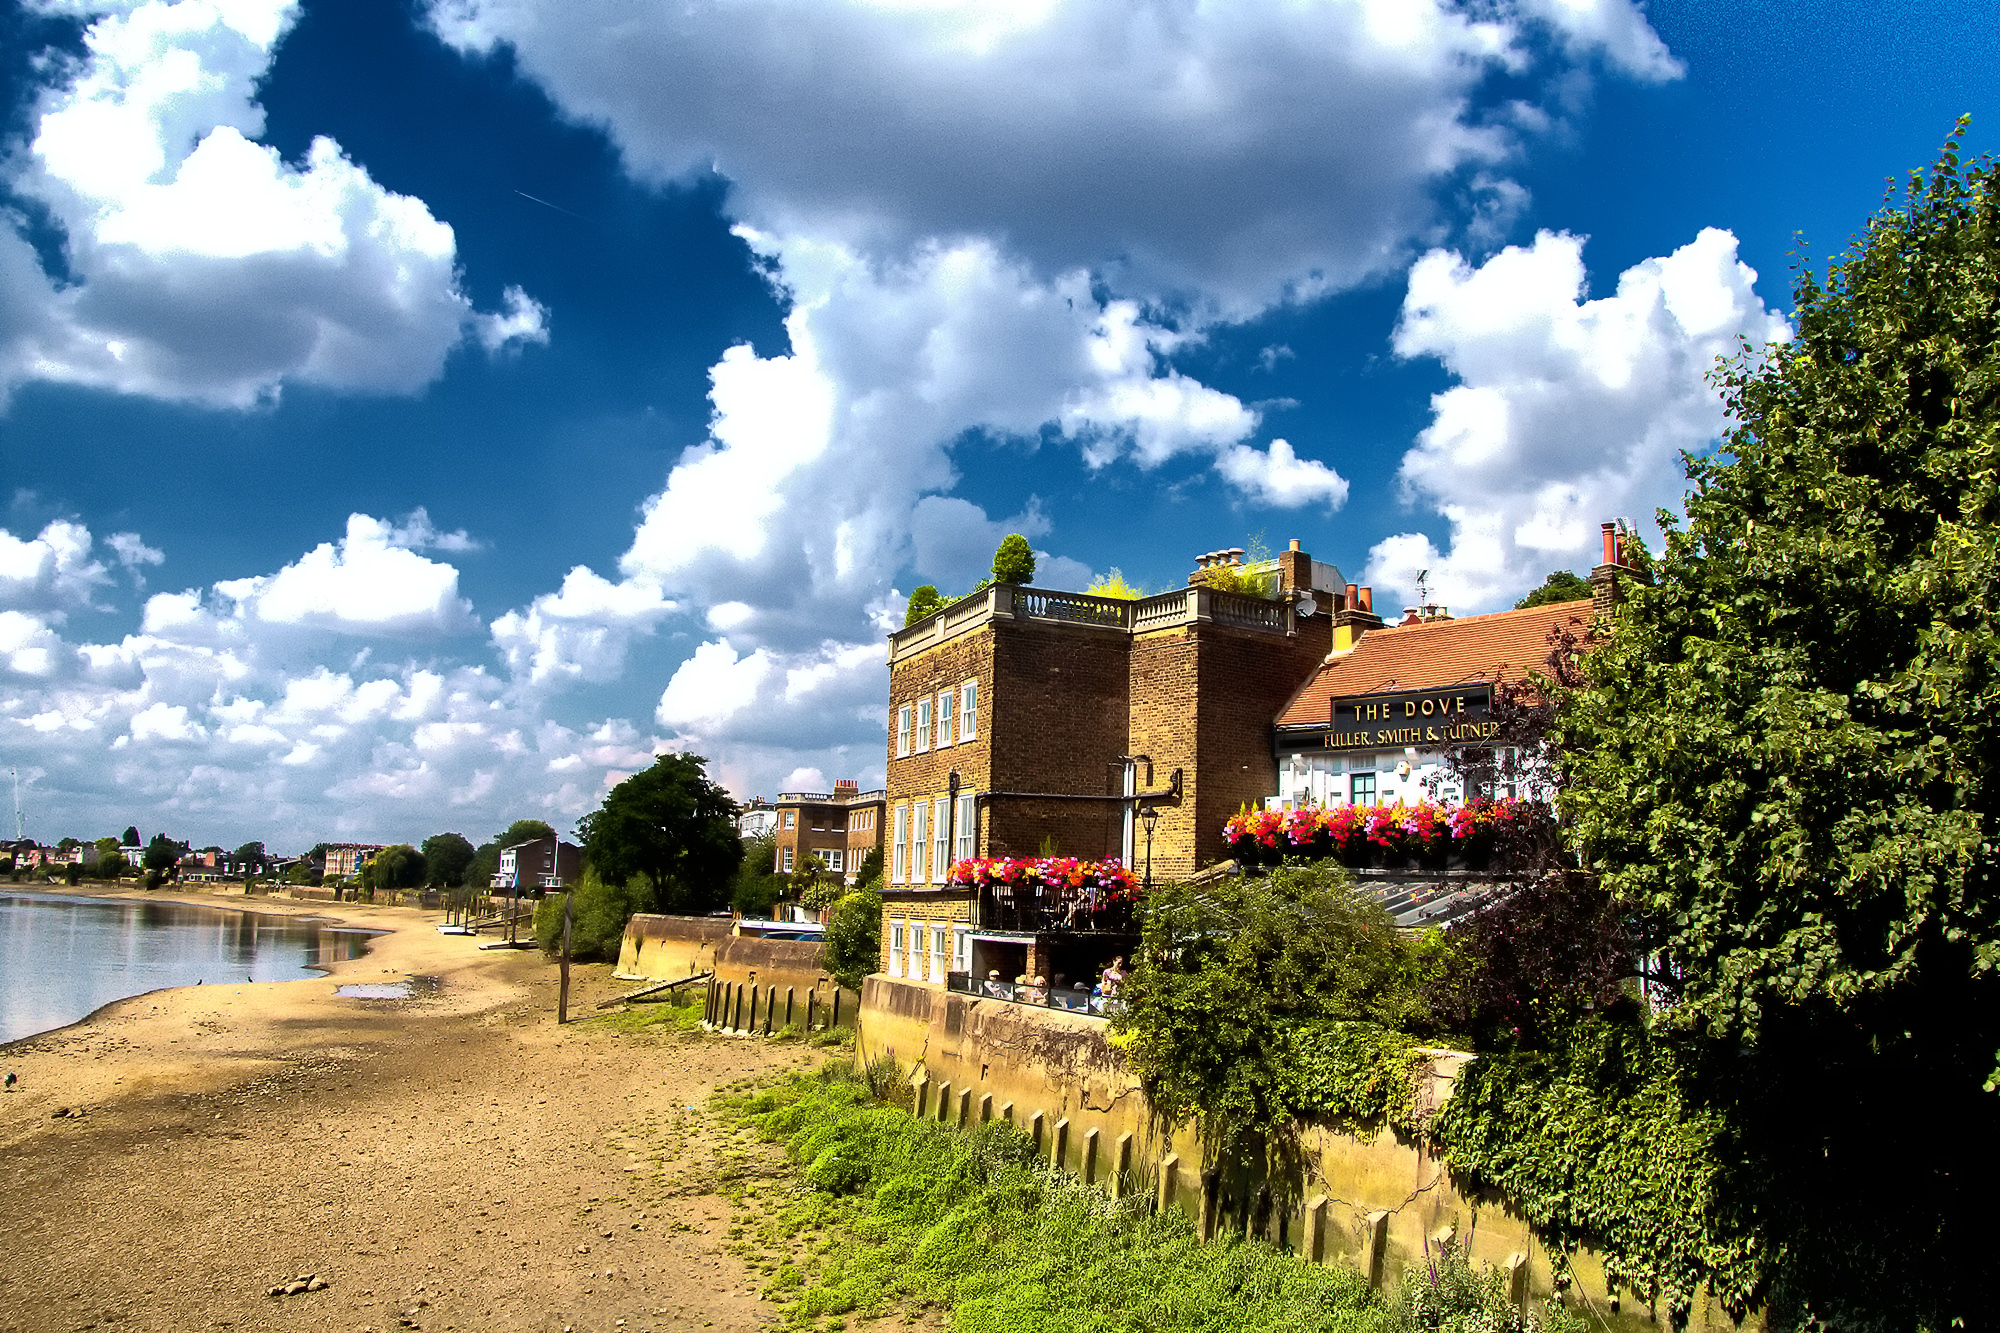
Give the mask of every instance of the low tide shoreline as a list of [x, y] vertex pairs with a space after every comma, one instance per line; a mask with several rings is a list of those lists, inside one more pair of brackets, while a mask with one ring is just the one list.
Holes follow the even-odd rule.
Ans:
[[[381, 932], [363, 955], [303, 980], [171, 988], [112, 1002], [79, 1022], [0, 1046], [0, 1070], [17, 1074], [16, 1090], [0, 1095], [0, 1196], [8, 1199], [9, 1263], [0, 1266], [0, 1330], [201, 1328], [662, 1330], [759, 1328], [769, 1313], [722, 1239], [731, 1211], [715, 1192], [705, 1099], [717, 1084], [809, 1060], [799, 1048], [681, 1033], [623, 1035], [613, 1024], [555, 1022], [555, 969], [532, 951], [480, 951], [475, 940], [436, 932], [437, 914], [421, 909], [78, 886], [77, 893], [306, 916]], [[394, 1002], [337, 996], [341, 984], [437, 977], [436, 991]], [[574, 970], [572, 1015], [621, 989], [605, 965]], [[310, 1272], [329, 1282], [322, 1291], [270, 1298], [268, 1289]]]

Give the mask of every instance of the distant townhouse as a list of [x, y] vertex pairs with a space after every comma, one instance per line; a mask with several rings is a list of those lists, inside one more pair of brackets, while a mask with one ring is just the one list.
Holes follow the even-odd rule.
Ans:
[[772, 869], [775, 873], [790, 874], [809, 857], [817, 858], [830, 872], [841, 875], [847, 884], [855, 883], [867, 854], [883, 847], [884, 789], [861, 791], [856, 780], [836, 780], [830, 793], [798, 792], [780, 793], [773, 806], [776, 844]]
[[387, 846], [378, 844], [328, 843], [321, 850], [322, 854], [318, 859], [318, 867], [324, 877], [352, 878], [360, 868]]
[[774, 806], [762, 797], [753, 797], [742, 809], [737, 819], [738, 834], [743, 840], [748, 841], [771, 835], [777, 831], [778, 814]]
[[579, 847], [551, 836], [501, 848], [497, 866], [489, 884], [491, 890], [511, 897], [538, 896], [545, 892], [562, 890], [574, 886], [581, 874], [582, 855]]

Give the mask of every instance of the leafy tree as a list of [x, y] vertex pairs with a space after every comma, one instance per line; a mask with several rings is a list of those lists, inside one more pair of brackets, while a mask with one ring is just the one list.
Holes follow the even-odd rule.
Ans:
[[1532, 590], [1517, 602], [1514, 609], [1521, 610], [1551, 604], [1591, 599], [1593, 589], [1587, 580], [1566, 569], [1551, 571], [1542, 585]]
[[872, 883], [879, 884], [882, 878], [883, 864], [883, 849], [879, 846], [871, 847], [864, 855], [856, 870], [856, 886], [865, 887]]
[[228, 858], [233, 862], [246, 863], [260, 868], [270, 860], [264, 844], [260, 841], [243, 843]]
[[554, 837], [556, 832], [550, 824], [538, 819], [519, 819], [512, 822], [496, 840], [501, 848]]
[[457, 833], [446, 832], [437, 834], [425, 839], [420, 848], [427, 870], [427, 881], [429, 885], [453, 888], [460, 887], [465, 881], [466, 873], [476, 856], [476, 850], [469, 840]]
[[137, 847], [141, 845], [139, 834], [135, 826], [129, 826], [124, 832], [122, 846]]
[[744, 848], [733, 822], [739, 809], [729, 795], [705, 776], [706, 759], [692, 754], [665, 754], [650, 767], [612, 788], [599, 809], [586, 815], [577, 823], [586, 858], [606, 884], [623, 884], [642, 874], [650, 885], [659, 911], [707, 911], [727, 901], [732, 878], [743, 858]]
[[936, 587], [927, 584], [918, 586], [910, 596], [905, 617], [905, 627], [912, 625], [934, 613], [947, 603]]
[[1225, 1160], [1257, 1166], [1289, 1132], [1304, 1103], [1294, 1056], [1299, 1039], [1330, 1024], [1369, 1024], [1415, 1032], [1430, 1028], [1426, 995], [1448, 957], [1436, 931], [1414, 942], [1402, 938], [1387, 912], [1350, 891], [1349, 873], [1334, 864], [1292, 862], [1260, 877], [1157, 887], [1142, 905], [1142, 945], [1122, 993], [1129, 1007], [1113, 1024], [1155, 1107], [1172, 1121], [1198, 1116], [1205, 1139]]
[[57, 844], [58, 850], [67, 852], [83, 845], [78, 839], [71, 837], [63, 837]]
[[94, 845], [99, 853], [95, 869], [98, 877], [110, 880], [118, 879], [130, 866], [120, 851], [119, 838], [107, 836], [96, 840]]
[[398, 844], [384, 848], [362, 867], [356, 878], [360, 886], [369, 890], [388, 890], [418, 887], [424, 883], [428, 871], [423, 854], [409, 844]]
[[772, 833], [743, 841], [743, 857], [732, 880], [730, 907], [741, 915], [767, 918], [786, 889], [785, 877], [775, 872], [776, 835]]
[[1488, 907], [1454, 928], [1454, 965], [1434, 980], [1429, 996], [1442, 1026], [1471, 1037], [1476, 1050], [1544, 1049], [1593, 1013], [1633, 1018], [1634, 996], [1631, 985], [1637, 965], [1621, 913], [1607, 891], [1582, 877], [1545, 875], [1530, 880], [1497, 905]]
[[859, 991], [865, 977], [878, 969], [880, 961], [880, 926], [883, 903], [880, 893], [869, 885], [880, 883], [874, 879], [836, 899], [828, 916], [823, 948], [824, 966], [840, 985]]
[[1961, 168], [1955, 139], [1818, 282], [1809, 271], [1797, 281], [1794, 342], [1728, 365], [1719, 376], [1735, 428], [1722, 454], [1691, 461], [1685, 528], [1670, 527], [1652, 587], [1632, 586], [1612, 640], [1584, 660], [1590, 689], [1568, 695], [1558, 731], [1570, 784], [1563, 802], [1583, 855], [1634, 917], [1643, 950], [1660, 958], [1665, 1027], [1705, 1054], [1704, 1094], [1728, 1110], [1746, 1157], [1743, 1206], [1756, 1208], [1783, 1263], [1771, 1293], [1778, 1320], [1940, 1327], [1979, 1319], [1988, 1204], [2000, 1174], [1997, 1154], [1885, 1152], [1916, 1124], [1948, 1126], [1954, 1143], [1988, 1145], [2000, 1135], [2000, 928], [1995, 822], [2000, 806], [2000, 632], [1993, 593], [2000, 576], [2000, 170], [1989, 159]]
[[142, 867], [149, 872], [161, 876], [162, 880], [171, 877], [177, 866], [182, 854], [181, 846], [163, 833], [157, 835], [146, 847], [142, 856]]
[[1020, 534], [1009, 534], [999, 543], [992, 565], [992, 580], [998, 584], [1026, 585], [1031, 583], [1036, 569], [1035, 555], [1027, 539]]

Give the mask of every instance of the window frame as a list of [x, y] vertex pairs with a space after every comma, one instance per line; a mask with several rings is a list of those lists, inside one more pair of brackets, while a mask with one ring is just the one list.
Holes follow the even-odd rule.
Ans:
[[905, 963], [908, 922], [893, 918], [890, 924], [889, 973], [892, 977], [903, 977], [905, 973]]
[[912, 857], [908, 884], [923, 884], [929, 882], [929, 840], [927, 823], [930, 807], [929, 800], [916, 800], [911, 803], [910, 844]]
[[936, 736], [935, 749], [950, 748], [954, 743], [954, 737], [956, 688], [948, 688], [937, 693], [933, 714], [935, 721]]
[[1367, 789], [1367, 805], [1372, 806], [1379, 800], [1379, 786], [1377, 773], [1372, 770], [1365, 772], [1357, 772], [1349, 775], [1349, 804], [1354, 805], [1362, 805], [1361, 793], [1364, 782]]
[[894, 806], [893, 825], [891, 884], [906, 884], [909, 860], [909, 847], [908, 842], [910, 805], [906, 802]]
[[927, 694], [915, 702], [916, 716], [913, 740], [913, 753], [928, 753], [932, 747], [932, 737], [933, 723], [932, 717], [933, 701], [931, 696]]
[[930, 927], [930, 941], [929, 968], [932, 980], [939, 984], [946, 983], [950, 969], [952, 931], [949, 922], [935, 922]]
[[780, 873], [790, 874], [793, 870], [795, 857], [795, 846], [787, 845], [780, 849]]
[[955, 843], [953, 850], [955, 860], [961, 861], [975, 859], [977, 855], [977, 814], [975, 793], [960, 792]]
[[976, 678], [963, 682], [959, 687], [960, 698], [958, 712], [959, 742], [963, 743], [978, 739], [979, 734], [978, 727], [980, 702], [979, 695], [979, 684]]
[[940, 796], [933, 801], [931, 838], [932, 848], [931, 882], [941, 884], [947, 881], [950, 862], [951, 799], [947, 796]]
[[905, 704], [896, 709], [895, 742], [895, 753], [897, 757], [908, 757], [911, 753], [910, 745], [911, 739], [912, 713], [911, 705]]

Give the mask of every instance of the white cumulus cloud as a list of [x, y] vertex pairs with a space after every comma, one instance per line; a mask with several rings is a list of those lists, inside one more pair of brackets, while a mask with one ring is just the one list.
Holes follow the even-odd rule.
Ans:
[[652, 633], [659, 622], [677, 607], [655, 585], [631, 581], [614, 584], [583, 565], [569, 571], [558, 593], [539, 595], [526, 611], [509, 611], [491, 624], [491, 636], [517, 686], [543, 688], [573, 681], [602, 682], [615, 679], [623, 672], [632, 640]]
[[1222, 476], [1242, 492], [1278, 508], [1296, 508], [1322, 503], [1330, 510], [1341, 508], [1347, 497], [1350, 484], [1336, 470], [1317, 460], [1300, 457], [1288, 441], [1275, 438], [1264, 452], [1247, 445], [1232, 446], [1219, 457], [1217, 467]]
[[81, 57], [40, 103], [31, 148], [12, 165], [10, 188], [43, 204], [64, 232], [67, 276], [56, 282], [12, 227], [0, 227], [0, 396], [26, 380], [43, 379], [222, 406], [246, 406], [272, 398], [286, 381], [375, 392], [411, 392], [432, 380], [470, 327], [488, 347], [547, 339], [543, 309], [517, 288], [508, 289], [504, 313], [478, 316], [458, 286], [454, 235], [420, 200], [383, 189], [330, 138], [314, 139], [301, 166], [256, 140], [264, 127], [255, 89], [299, 9], [287, 0], [144, 0], [63, 6], [91, 17]]
[[87, 527], [72, 520], [58, 520], [48, 523], [36, 537], [24, 539], [0, 528], [0, 607], [29, 608], [57, 612], [88, 605], [96, 588], [111, 581], [107, 567], [93, 556], [94, 539]]
[[[1510, 172], [1523, 150], [1560, 117], [1592, 64], [1649, 80], [1677, 71], [1632, 0], [1342, 0], [1185, 5], [1143, 0], [1050, 0], [1028, 5], [757, 0], [635, 5], [619, 0], [432, 0], [431, 21], [449, 43], [482, 56], [501, 48], [571, 116], [608, 130], [635, 176], [660, 182], [717, 172], [729, 183], [725, 207], [789, 309], [783, 348], [732, 347], [711, 369], [712, 421], [649, 502], [619, 572], [699, 612], [713, 635], [669, 682], [655, 719], [684, 739], [741, 747], [845, 743], [879, 773], [879, 649], [847, 660], [848, 649], [897, 620], [901, 576], [958, 587], [981, 575], [1003, 521], [960, 495], [951, 449], [966, 436], [999, 436], [1076, 449], [1092, 469], [1209, 466], [1250, 505], [1339, 507], [1348, 485], [1335, 468], [1278, 440], [1258, 446], [1259, 411], [1178, 368], [1173, 360], [1225, 323], [1393, 272], [1439, 235], [1496, 236], [1529, 202]], [[1044, 529], [1043, 583], [1089, 577]], [[1509, 79], [1515, 101], [1481, 99], [1495, 77]], [[794, 706], [800, 679], [821, 707], [809, 716]], [[833, 773], [849, 761], [818, 755], [812, 765]]]
[[1476, 267], [1457, 254], [1434, 250], [1414, 264], [1395, 342], [1399, 355], [1437, 357], [1459, 382], [1432, 399], [1432, 422], [1403, 460], [1399, 476], [1409, 498], [1447, 519], [1452, 536], [1446, 552], [1417, 532], [1391, 536], [1372, 550], [1368, 575], [1380, 587], [1409, 596], [1422, 569], [1437, 600], [1469, 610], [1490, 608], [1540, 581], [1551, 568], [1593, 565], [1598, 523], [1617, 517], [1648, 519], [1655, 508], [1674, 506], [1681, 488], [1680, 452], [1705, 450], [1728, 426], [1722, 403], [1707, 376], [1746, 339], [1755, 347], [1789, 337], [1789, 326], [1755, 294], [1755, 272], [1738, 260], [1735, 236], [1711, 227], [1668, 256], [1643, 260], [1621, 274], [1613, 294], [1586, 300], [1581, 238], [1544, 232], [1528, 247], [1509, 247]]
[[273, 625], [299, 626], [371, 635], [424, 636], [462, 633], [477, 627], [470, 602], [458, 595], [458, 570], [448, 563], [432, 560], [395, 543], [396, 529], [381, 520], [357, 512], [349, 517], [346, 534], [338, 543], [324, 543], [272, 575], [223, 581], [214, 585], [221, 596], [234, 602], [236, 617]]

